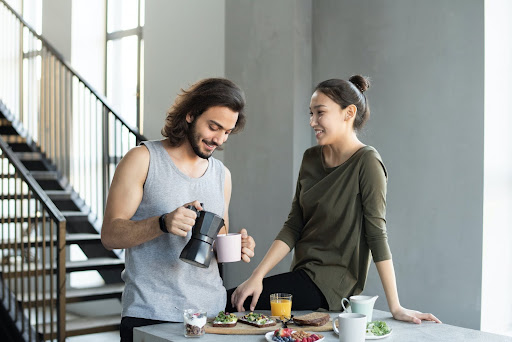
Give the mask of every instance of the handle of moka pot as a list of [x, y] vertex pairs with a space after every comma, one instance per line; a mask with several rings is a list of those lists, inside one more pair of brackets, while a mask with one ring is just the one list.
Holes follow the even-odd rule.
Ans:
[[[190, 210], [194, 210], [193, 211], [197, 213], [195, 214], [199, 213], [197, 209], [196, 209], [194, 205], [188, 205], [186, 208]], [[200, 203], [200, 204], [204, 211], [204, 207], [203, 203]]]

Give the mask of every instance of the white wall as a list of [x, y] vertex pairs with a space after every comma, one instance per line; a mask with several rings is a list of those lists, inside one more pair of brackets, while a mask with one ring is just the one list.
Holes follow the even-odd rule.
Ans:
[[144, 129], [143, 134], [150, 139], [158, 139], [162, 138], [160, 131], [163, 126], [167, 110], [172, 104], [181, 88], [187, 88], [197, 80], [207, 77], [224, 77], [225, 71], [225, 0], [204, 0], [198, 1], [176, 0], [171, 1], [159, 0], [146, 0], [146, 17], [144, 29], [144, 47], [145, 51], [144, 70], [145, 85], [144, 94]]
[[105, 59], [106, 15], [105, 0], [72, 0], [72, 27], [71, 62], [73, 67], [95, 90], [104, 95], [105, 75]]
[[507, 333], [512, 336], [512, 265], [512, 223], [512, 145], [512, 138], [510, 134], [512, 127], [512, 65], [512, 41], [510, 37], [512, 30], [512, 2], [507, 0], [486, 0], [485, 5], [485, 142], [484, 175], [484, 208], [482, 298], [482, 311], [481, 330], [499, 333]]
[[[444, 322], [470, 328], [480, 328], [482, 246], [484, 88], [484, 6], [481, 0], [444, 0], [344, 1], [327, 0], [314, 2], [313, 65], [314, 82], [333, 77], [347, 77], [357, 72], [373, 77], [373, 87], [367, 92], [372, 109], [372, 115], [366, 131], [360, 138], [378, 149], [389, 172], [387, 224], [402, 305], [435, 314]], [[376, 308], [388, 309], [384, 294], [373, 263], [365, 293], [381, 295]]]

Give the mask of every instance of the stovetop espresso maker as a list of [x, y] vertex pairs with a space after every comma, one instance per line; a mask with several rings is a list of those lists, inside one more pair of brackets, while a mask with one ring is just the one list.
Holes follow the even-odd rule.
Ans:
[[224, 225], [224, 220], [219, 216], [211, 212], [205, 211], [199, 211], [193, 206], [191, 205], [186, 208], [194, 211], [198, 214], [196, 221], [192, 229], [192, 235], [190, 240], [180, 254], [180, 259], [183, 261], [198, 267], [204, 268], [208, 268], [213, 254], [213, 244], [219, 231]]

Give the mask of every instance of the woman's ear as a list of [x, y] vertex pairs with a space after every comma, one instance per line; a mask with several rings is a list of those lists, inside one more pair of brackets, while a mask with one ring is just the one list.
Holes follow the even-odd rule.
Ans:
[[351, 104], [345, 108], [346, 113], [345, 114], [345, 120], [347, 120], [347, 121], [355, 117], [357, 113], [357, 107], [353, 104]]
[[194, 120], [194, 115], [193, 117], [191, 113], [187, 113], [189, 114], [186, 114], [186, 120], [189, 124], [193, 122]]

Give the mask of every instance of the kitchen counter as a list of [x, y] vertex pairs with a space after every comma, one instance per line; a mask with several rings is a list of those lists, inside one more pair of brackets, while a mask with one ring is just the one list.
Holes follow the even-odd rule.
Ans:
[[[373, 320], [380, 320], [385, 321], [392, 330], [392, 334], [381, 341], [385, 342], [400, 341], [416, 341], [420, 342], [445, 341], [468, 341], [499, 342], [504, 341], [512, 342], [512, 338], [508, 337], [450, 325], [446, 324], [439, 324], [431, 322], [424, 322], [419, 325], [394, 320], [389, 312], [374, 310], [373, 316]], [[240, 341], [249, 342], [265, 342], [264, 332], [260, 335], [226, 335], [206, 334], [201, 338], [188, 338], [184, 336], [184, 332], [183, 323], [168, 323], [136, 328], [134, 330], [134, 342], [163, 342], [174, 341], [172, 342], [184, 341], [191, 342], [196, 340], [203, 342]], [[332, 331], [320, 333], [325, 336], [324, 342], [335, 341], [339, 341], [338, 336]], [[291, 312], [295, 315], [300, 315], [308, 312]], [[334, 318], [339, 314], [335, 313], [331, 313], [331, 318]], [[261, 311], [262, 313], [269, 314], [269, 312]]]

